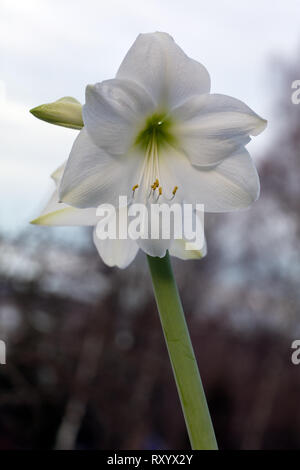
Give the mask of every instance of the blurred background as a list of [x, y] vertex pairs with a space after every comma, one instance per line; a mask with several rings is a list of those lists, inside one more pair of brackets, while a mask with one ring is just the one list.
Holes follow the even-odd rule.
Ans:
[[0, 449], [188, 449], [189, 445], [155, 305], [143, 253], [126, 271], [106, 268], [94, 250], [89, 229], [32, 227], [28, 222], [38, 215], [53, 188], [49, 176], [67, 157], [78, 132], [49, 125], [33, 118], [28, 111], [35, 106], [70, 94], [83, 102], [85, 86], [114, 76], [123, 57], [139, 33], [160, 30], [169, 32], [186, 53], [206, 66], [211, 74], [213, 92], [228, 94], [244, 101], [269, 122], [267, 131], [250, 143], [249, 149], [259, 169], [262, 190], [260, 200], [248, 211], [236, 214], [207, 214], [205, 220], [209, 254], [203, 261], [173, 262], [219, 445], [223, 449], [275, 449], [300, 448], [300, 366], [293, 365], [291, 343], [300, 337], [300, 251], [300, 105], [292, 104], [292, 81], [300, 79], [300, 4], [298, 0], [273, 1], [269, 0], [177, 1], [123, 1], [31, 0], [0, 0], [0, 218], [0, 339], [7, 343], [6, 365], [0, 365]]

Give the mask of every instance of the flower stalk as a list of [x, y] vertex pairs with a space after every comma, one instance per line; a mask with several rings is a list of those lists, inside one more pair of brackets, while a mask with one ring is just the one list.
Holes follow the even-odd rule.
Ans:
[[192, 450], [215, 450], [218, 448], [197, 364], [189, 334], [180, 298], [171, 265], [168, 252], [166, 256], [162, 258], [147, 256], [157, 305], [168, 351], [184, 416]]

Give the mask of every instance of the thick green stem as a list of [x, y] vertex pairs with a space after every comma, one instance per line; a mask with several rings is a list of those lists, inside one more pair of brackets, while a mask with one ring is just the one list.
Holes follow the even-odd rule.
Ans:
[[217, 444], [208, 408], [197, 364], [187, 326], [175, 279], [174, 278], [168, 252], [164, 258], [158, 258], [147, 256], [153, 283], [154, 291], [163, 330], [181, 403], [183, 412], [192, 449], [206, 449], [208, 450], [217, 449]]

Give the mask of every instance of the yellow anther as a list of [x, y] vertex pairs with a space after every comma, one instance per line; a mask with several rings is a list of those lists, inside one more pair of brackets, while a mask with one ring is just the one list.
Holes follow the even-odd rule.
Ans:
[[172, 193], [174, 197], [178, 189], [178, 186], [175, 186], [172, 192]]
[[162, 195], [162, 187], [159, 187], [159, 195]]
[[155, 181], [151, 186], [152, 189], [155, 190], [158, 188], [159, 184], [159, 180], [157, 178]]
[[140, 186], [138, 184], [137, 184], [133, 186], [132, 190], [133, 192]]

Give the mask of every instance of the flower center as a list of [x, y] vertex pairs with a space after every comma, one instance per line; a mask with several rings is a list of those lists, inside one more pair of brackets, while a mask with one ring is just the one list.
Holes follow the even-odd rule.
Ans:
[[144, 126], [137, 136], [135, 142], [135, 144], [142, 147], [145, 151], [148, 147], [151, 140], [155, 140], [156, 147], [160, 147], [164, 143], [174, 144], [175, 139], [171, 132], [172, 128], [172, 120], [168, 114], [161, 112], [157, 112], [147, 118]]
[[168, 114], [161, 112], [157, 112], [147, 118], [144, 126], [137, 136], [135, 141], [135, 145], [139, 146], [143, 151], [145, 158], [140, 177], [138, 183], [133, 186], [132, 190], [134, 196], [136, 190], [142, 186], [147, 194], [146, 197], [155, 203], [162, 196], [167, 200], [171, 200], [175, 197], [178, 187], [175, 185], [171, 195], [164, 194], [162, 181], [161, 181], [159, 169], [159, 152], [162, 146], [167, 143], [174, 146], [177, 141], [172, 133], [172, 120]]

